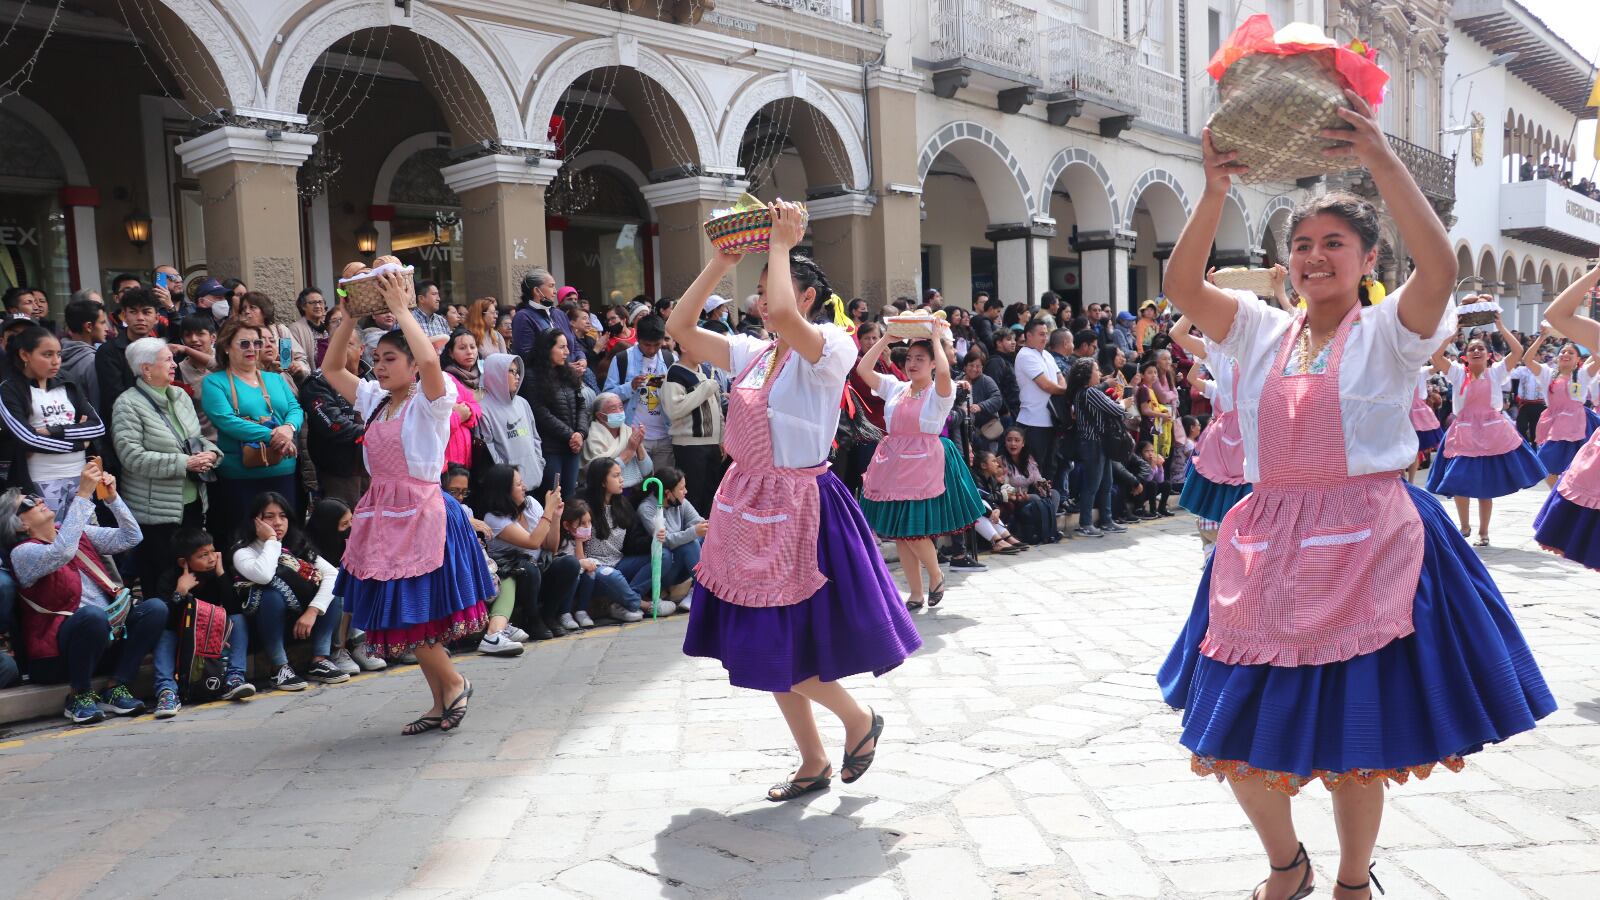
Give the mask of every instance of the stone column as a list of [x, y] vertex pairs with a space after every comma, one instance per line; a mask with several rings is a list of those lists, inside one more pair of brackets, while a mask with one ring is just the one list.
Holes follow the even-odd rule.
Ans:
[[870, 219], [877, 204], [867, 194], [848, 193], [807, 200], [813, 256], [826, 273], [833, 288], [846, 301], [861, 296], [879, 308], [888, 301], [867, 298], [868, 288], [882, 294], [882, 279], [869, 257], [871, 241]]
[[507, 154], [488, 154], [440, 169], [448, 187], [462, 198], [462, 233], [466, 263], [466, 297], [495, 296], [502, 305], [514, 305], [520, 298], [520, 280], [531, 268], [548, 265], [545, 201], [545, 190], [562, 165], [556, 160]]
[[[69, 282], [73, 290], [86, 289], [101, 290], [101, 281], [95, 220], [95, 210], [101, 203], [99, 189], [88, 186], [65, 186], [60, 189], [59, 199], [65, 215], [71, 267]], [[60, 316], [59, 307], [64, 307], [69, 298], [52, 298], [52, 314]]]
[[[1056, 235], [1054, 224], [1035, 223], [1030, 225], [998, 226], [985, 232], [985, 238], [995, 243], [996, 251], [997, 287], [999, 298], [1006, 303], [1021, 302], [1031, 306], [1037, 304], [1041, 296], [1048, 288], [1049, 239]], [[970, 303], [970, 298], [957, 298], [958, 302]]]
[[317, 136], [298, 132], [223, 126], [178, 145], [175, 149], [187, 168], [198, 176], [203, 198], [207, 272], [218, 279], [237, 277], [253, 290], [264, 292], [272, 298], [280, 321], [292, 321], [298, 314], [293, 303], [305, 275], [301, 252], [300, 209], [296, 179], [297, 168], [311, 155]]
[[[921, 282], [921, 192], [916, 141], [907, 138], [916, 134], [916, 101], [925, 76], [908, 68], [894, 69], [887, 66], [871, 68], [867, 78], [868, 157], [873, 165], [867, 189], [876, 202], [866, 219], [862, 261], [856, 272], [856, 293], [868, 301], [874, 312], [900, 296], [917, 297], [925, 286]], [[922, 13], [912, 11], [910, 4], [889, 4], [895, 10], [886, 21], [910, 21]], [[910, 65], [909, 56], [901, 64], [891, 61], [888, 65]]]
[[1129, 231], [1080, 233], [1077, 246], [1080, 253], [1083, 289], [1082, 298], [1085, 305], [1092, 302], [1109, 303], [1112, 311], [1127, 309], [1129, 294], [1129, 271], [1130, 255], [1135, 245], [1135, 235]]
[[[701, 272], [714, 250], [702, 227], [714, 210], [731, 206], [748, 187], [748, 182], [703, 176], [691, 176], [644, 186], [640, 192], [651, 208], [659, 231], [661, 283], [657, 285], [658, 296], [675, 297], [681, 295]], [[736, 292], [731, 274], [714, 291], [732, 298]]]
[[1165, 267], [1176, 244], [1168, 242], [1157, 243], [1152, 255], [1156, 262], [1156, 280], [1155, 287], [1157, 295], [1164, 293]]

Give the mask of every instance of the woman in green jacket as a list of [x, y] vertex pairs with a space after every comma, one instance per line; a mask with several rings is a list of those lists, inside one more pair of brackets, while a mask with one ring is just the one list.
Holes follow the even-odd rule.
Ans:
[[136, 379], [134, 388], [122, 393], [113, 404], [112, 439], [123, 468], [121, 493], [145, 535], [137, 551], [139, 573], [146, 597], [165, 597], [176, 580], [175, 557], [171, 550], [172, 538], [179, 526], [203, 527], [207, 484], [222, 456], [216, 445], [203, 437], [190, 396], [174, 384], [176, 366], [170, 347], [158, 338], [144, 338], [130, 343], [125, 354]]
[[218, 431], [217, 443], [223, 455], [210, 496], [209, 526], [213, 535], [232, 536], [243, 519], [247, 518], [255, 495], [271, 491], [287, 497], [297, 497], [295, 477], [297, 448], [296, 433], [304, 426], [304, 415], [293, 388], [283, 375], [258, 368], [263, 338], [261, 330], [234, 318], [223, 327], [216, 346], [219, 370], [207, 376], [202, 386], [201, 407]]

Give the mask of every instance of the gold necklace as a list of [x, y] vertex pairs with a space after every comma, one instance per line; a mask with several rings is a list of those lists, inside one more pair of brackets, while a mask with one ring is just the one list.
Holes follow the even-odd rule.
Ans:
[[1297, 353], [1299, 357], [1298, 373], [1302, 375], [1310, 374], [1313, 363], [1337, 335], [1337, 331], [1325, 337], [1313, 351], [1311, 347], [1309, 324], [1302, 326], [1298, 341]]

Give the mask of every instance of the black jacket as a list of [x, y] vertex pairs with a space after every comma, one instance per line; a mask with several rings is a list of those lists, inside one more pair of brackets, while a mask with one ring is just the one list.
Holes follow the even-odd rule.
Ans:
[[1006, 409], [1014, 413], [1021, 409], [1019, 388], [1013, 365], [1014, 358], [1008, 358], [997, 354], [989, 359], [985, 367], [985, 374], [992, 378], [998, 387]]
[[31, 385], [21, 375], [13, 373], [0, 384], [0, 419], [4, 426], [5, 462], [0, 464], [7, 466], [3, 479], [5, 485], [36, 491], [37, 487], [28, 471], [27, 458], [29, 453], [66, 453], [95, 449], [107, 430], [97, 411], [77, 385], [58, 376], [47, 382], [47, 389], [63, 387], [78, 419], [73, 425], [48, 427], [48, 435], [41, 435], [28, 424], [32, 413]]
[[364, 472], [361, 441], [366, 424], [351, 405], [341, 396], [319, 370], [306, 379], [300, 389], [300, 402], [306, 413], [307, 446], [312, 463], [319, 472], [337, 476], [353, 476]]
[[[593, 414], [583, 399], [581, 384], [557, 383], [550, 386], [550, 394], [543, 397], [538, 389], [540, 380], [530, 376], [524, 378], [519, 392], [528, 402], [533, 412], [537, 429], [547, 454], [551, 452], [568, 452], [570, 436], [574, 433], [586, 435]], [[525, 365], [525, 371], [532, 372], [532, 368]]]

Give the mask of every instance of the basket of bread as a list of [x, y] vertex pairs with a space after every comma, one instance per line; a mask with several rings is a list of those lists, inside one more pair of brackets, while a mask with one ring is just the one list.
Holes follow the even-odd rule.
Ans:
[[[342, 299], [341, 304], [347, 312], [358, 317], [374, 315], [388, 310], [388, 305], [383, 297], [377, 276], [392, 271], [410, 280], [414, 273], [414, 267], [402, 265], [397, 257], [387, 256], [376, 259], [374, 268], [361, 270], [353, 275], [339, 279], [338, 284]], [[417, 306], [414, 290], [406, 301], [408, 308]]]
[[942, 311], [936, 313], [920, 310], [888, 317], [884, 321], [887, 334], [894, 338], [910, 340], [933, 340], [936, 335], [941, 338], [950, 335], [950, 328]]

